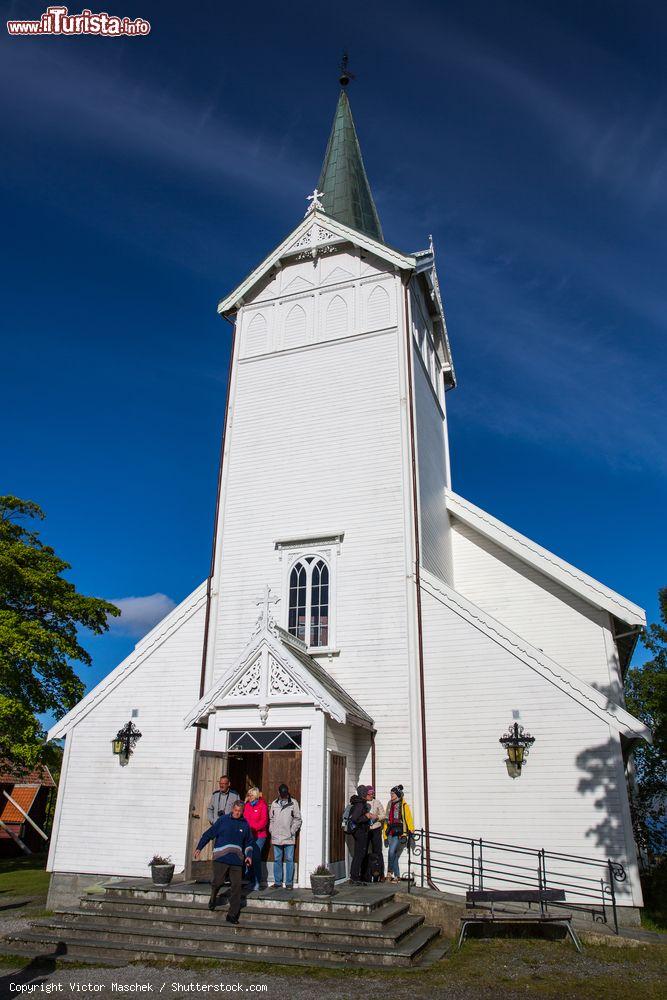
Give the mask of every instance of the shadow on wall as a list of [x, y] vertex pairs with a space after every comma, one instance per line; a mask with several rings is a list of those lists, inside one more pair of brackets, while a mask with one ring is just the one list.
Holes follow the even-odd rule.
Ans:
[[608, 741], [581, 752], [576, 758], [577, 767], [584, 774], [579, 778], [577, 789], [581, 795], [594, 795], [594, 808], [600, 812], [600, 822], [592, 826], [586, 831], [586, 835], [603, 851], [606, 857], [624, 862], [628, 861], [622, 815], [622, 797], [625, 793], [625, 787], [619, 787], [619, 783], [626, 780], [619, 759], [620, 748], [611, 737]]

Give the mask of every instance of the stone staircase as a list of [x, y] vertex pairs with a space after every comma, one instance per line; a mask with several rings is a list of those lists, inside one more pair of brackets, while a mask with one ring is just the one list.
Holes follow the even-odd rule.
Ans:
[[443, 957], [448, 947], [440, 940], [439, 928], [426, 926], [423, 916], [410, 914], [410, 904], [383, 885], [361, 887], [342, 885], [328, 902], [316, 900], [310, 890], [271, 890], [249, 893], [245, 898], [238, 926], [225, 922], [227, 905], [223, 894], [214, 913], [207, 909], [209, 886], [204, 883], [175, 883], [161, 890], [147, 880], [116, 880], [83, 895], [77, 910], [62, 910], [32, 923], [29, 929], [8, 937], [5, 944], [11, 952], [114, 965], [147, 959], [180, 960], [191, 958], [225, 961], [247, 961], [329, 967], [355, 966], [364, 968], [409, 967], [424, 968]]

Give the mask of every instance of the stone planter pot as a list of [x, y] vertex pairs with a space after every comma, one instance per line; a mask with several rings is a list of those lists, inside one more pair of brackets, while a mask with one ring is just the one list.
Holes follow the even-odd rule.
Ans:
[[170, 884], [172, 880], [175, 868], [175, 864], [167, 864], [163, 865], [152, 865], [151, 868], [153, 884], [157, 886], [166, 886]]
[[335, 875], [311, 875], [310, 878], [312, 891], [315, 896], [324, 898], [332, 896], [334, 892], [335, 880]]

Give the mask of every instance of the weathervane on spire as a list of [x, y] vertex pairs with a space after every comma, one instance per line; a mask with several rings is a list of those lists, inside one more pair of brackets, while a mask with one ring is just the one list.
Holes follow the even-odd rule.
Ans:
[[342, 58], [340, 66], [340, 73], [339, 82], [343, 88], [349, 84], [350, 80], [355, 78], [354, 74], [348, 69], [348, 64], [349, 58], [347, 52], [344, 52]]
[[318, 191], [316, 187], [312, 194], [308, 195], [307, 199], [310, 203], [307, 209], [304, 217], [317, 210], [325, 211], [320, 199], [324, 196], [324, 192]]

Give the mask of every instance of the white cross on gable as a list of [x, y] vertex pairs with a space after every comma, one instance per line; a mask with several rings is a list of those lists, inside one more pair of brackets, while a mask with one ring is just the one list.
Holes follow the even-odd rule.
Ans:
[[316, 210], [324, 210], [320, 199], [324, 196], [324, 192], [317, 191], [317, 187], [311, 195], [307, 196], [307, 199], [310, 203], [306, 211], [305, 216]]
[[279, 603], [279, 597], [272, 597], [270, 588], [267, 584], [262, 595], [255, 603], [260, 607], [260, 620], [263, 622], [268, 623], [271, 617], [271, 605]]

